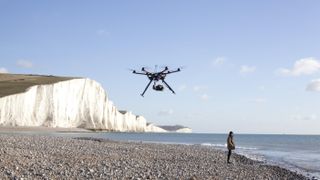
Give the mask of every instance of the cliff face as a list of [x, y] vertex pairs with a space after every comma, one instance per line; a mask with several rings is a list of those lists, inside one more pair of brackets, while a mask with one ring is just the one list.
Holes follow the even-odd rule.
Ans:
[[148, 126], [147, 124], [146, 131], [147, 132], [153, 132], [162, 133], [167, 132], [169, 131], [165, 130], [164, 129], [157, 126], [153, 124], [149, 124]]
[[141, 116], [136, 116], [129, 112], [122, 113], [118, 111], [111, 101], [109, 101], [105, 92], [101, 85], [94, 81], [89, 79], [72, 79], [74, 80], [63, 81], [53, 84], [32, 86], [23, 93], [11, 95], [0, 98], [0, 125], [5, 126], [35, 126], [58, 127], [62, 127], [66, 128], [75, 127], [93, 129], [102, 129], [116, 131], [126, 131], [143, 132], [147, 130], [146, 120]]

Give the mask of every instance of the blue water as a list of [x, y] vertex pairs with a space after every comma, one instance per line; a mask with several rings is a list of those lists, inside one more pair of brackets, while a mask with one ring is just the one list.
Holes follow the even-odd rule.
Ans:
[[[252, 159], [262, 161], [268, 164], [278, 165], [285, 168], [301, 173], [309, 177], [315, 177], [320, 180], [320, 135], [266, 135], [236, 134], [234, 137], [234, 141], [236, 145], [236, 153], [244, 155]], [[98, 133], [36, 133], [39, 134], [44, 134], [52, 136], [83, 137], [105, 138], [114, 140], [133, 141], [155, 142], [162, 143], [187, 144], [196, 144], [226, 150], [226, 144], [227, 134], [201, 134], [193, 133], [189, 134], [171, 133], [112, 133], [100, 132]], [[35, 134], [33, 131], [29, 134]], [[24, 132], [17, 132], [18, 134]]]

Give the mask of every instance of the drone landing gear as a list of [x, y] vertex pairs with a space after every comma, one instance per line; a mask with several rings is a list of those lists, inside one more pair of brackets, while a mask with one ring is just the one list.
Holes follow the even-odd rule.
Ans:
[[[155, 83], [153, 86], [153, 88], [154, 90], [159, 91], [163, 91], [164, 89], [164, 87], [160, 84], [156, 85]], [[174, 94], [175, 94], [175, 91], [170, 87], [168, 83], [167, 83], [163, 80], [162, 79], [163, 84], [165, 84], [168, 89]], [[143, 98], [145, 93], [146, 92], [153, 80], [150, 80], [150, 81], [147, 85], [145, 89], [141, 95]]]
[[165, 82], [167, 81], [162, 80], [162, 81], [169, 89], [173, 94], [175, 94], [174, 90]]
[[144, 96], [144, 95], [150, 85], [153, 80], [150, 80], [150, 81], [141, 95], [143, 98]]

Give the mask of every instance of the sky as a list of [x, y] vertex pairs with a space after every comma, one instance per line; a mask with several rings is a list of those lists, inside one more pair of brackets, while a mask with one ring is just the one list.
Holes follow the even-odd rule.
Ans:
[[[320, 134], [320, 1], [314, 0], [299, 1], [295, 0], [275, 0], [263, 1], [245, 0], [241, 1], [187, 0], [165, 0], [161, 1], [139, 0], [99, 0], [87, 1], [83, 0], [57, 1], [35, 0], [24, 1], [10, 0], [0, 0], [0, 73], [37, 74], [84, 77], [96, 80], [104, 87], [109, 97], [120, 110], [124, 109], [143, 116], [150, 122], [160, 125], [183, 125], [192, 128], [195, 133], [225, 133], [231, 130], [237, 133], [309, 134]], [[175, 96], [168, 90], [157, 92], [149, 89], [143, 99], [140, 95], [149, 81], [146, 77], [132, 74], [128, 69], [139, 69], [146, 65], [152, 72], [157, 64], [159, 70], [165, 65], [171, 68], [184, 67], [181, 72], [168, 76], [166, 80], [176, 92]]]

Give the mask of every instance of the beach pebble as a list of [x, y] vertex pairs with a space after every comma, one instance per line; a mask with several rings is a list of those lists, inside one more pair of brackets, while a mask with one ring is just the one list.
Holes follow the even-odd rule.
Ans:
[[33, 135], [22, 136], [18, 135], [13, 136], [2, 134], [0, 138], [0, 179], [299, 179], [306, 179], [306, 177], [279, 167], [266, 165], [260, 162], [254, 161], [240, 155], [232, 154], [232, 164], [226, 164], [226, 152], [208, 147], [197, 145], [190, 146], [184, 145], [162, 144], [136, 142], [119, 142], [115, 141], [91, 138], [78, 138], [56, 137]]

